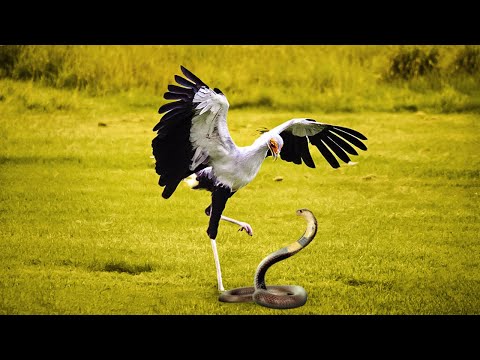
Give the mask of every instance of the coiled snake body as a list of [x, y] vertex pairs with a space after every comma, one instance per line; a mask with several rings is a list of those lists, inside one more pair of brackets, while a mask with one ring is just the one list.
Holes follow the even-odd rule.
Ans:
[[271, 266], [280, 261], [290, 257], [298, 252], [309, 244], [315, 236], [317, 231], [317, 222], [315, 217], [311, 211], [307, 209], [301, 209], [296, 211], [297, 215], [304, 217], [307, 222], [307, 227], [301, 238], [293, 243], [274, 252], [265, 257], [258, 266], [255, 274], [253, 287], [244, 287], [232, 289], [224, 292], [219, 296], [219, 301], [226, 302], [253, 302], [266, 307], [280, 309], [285, 309], [303, 306], [307, 300], [307, 293], [303, 287], [295, 285], [265, 285], [265, 275], [267, 271]]

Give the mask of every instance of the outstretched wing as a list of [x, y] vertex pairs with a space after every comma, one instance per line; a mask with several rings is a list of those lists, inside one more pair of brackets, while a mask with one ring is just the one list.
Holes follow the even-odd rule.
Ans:
[[[346, 163], [351, 161], [347, 153], [353, 155], [359, 155], [353, 146], [355, 146], [362, 150], [367, 150], [366, 145], [360, 140], [368, 140], [365, 136], [359, 132], [350, 128], [317, 122], [317, 120], [301, 118], [287, 121], [269, 131], [274, 132], [281, 136], [284, 142], [280, 155], [283, 160], [297, 164], [302, 164], [302, 160], [308, 167], [315, 168], [315, 164], [313, 160], [309, 149], [308, 142], [315, 146], [333, 168], [338, 168], [340, 165], [334, 154], [339, 158]], [[270, 151], [267, 155], [271, 155]]]
[[157, 134], [152, 143], [153, 152], [156, 162], [155, 169], [159, 177], [159, 185], [165, 188], [161, 195], [165, 198], [169, 198], [173, 193], [180, 182], [193, 173], [211, 165], [212, 161], [229, 153], [235, 146], [228, 131], [226, 120], [229, 105], [227, 99], [219, 89], [212, 90], [201, 80], [182, 65], [181, 70], [186, 79], [178, 75], [174, 77], [178, 85], [168, 85], [168, 91], [164, 93], [164, 99], [169, 100], [176, 100], [161, 106], [158, 111], [163, 116], [153, 129]]

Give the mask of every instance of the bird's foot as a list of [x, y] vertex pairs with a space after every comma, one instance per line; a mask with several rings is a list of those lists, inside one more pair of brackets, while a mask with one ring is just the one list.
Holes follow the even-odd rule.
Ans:
[[239, 225], [241, 226], [238, 231], [242, 231], [245, 230], [248, 235], [253, 236], [253, 230], [251, 226], [247, 223], [243, 222], [240, 222]]

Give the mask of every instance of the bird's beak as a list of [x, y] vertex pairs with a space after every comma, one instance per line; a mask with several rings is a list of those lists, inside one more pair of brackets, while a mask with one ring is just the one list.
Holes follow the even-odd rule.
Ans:
[[280, 151], [280, 150], [276, 142], [270, 142], [269, 144], [269, 148], [272, 154], [274, 161], [279, 157]]
[[272, 151], [274, 161], [278, 159], [279, 155], [279, 151], [278, 150], [276, 151]]

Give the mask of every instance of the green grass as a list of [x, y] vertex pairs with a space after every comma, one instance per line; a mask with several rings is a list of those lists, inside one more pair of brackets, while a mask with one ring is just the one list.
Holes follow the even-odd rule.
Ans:
[[[47, 86], [85, 92], [91, 95], [106, 96], [128, 93], [130, 98], [136, 94], [134, 103], [138, 105], [159, 98], [168, 83], [172, 83], [174, 74], [180, 74], [179, 64], [183, 64], [207, 83], [220, 88], [229, 98], [233, 110], [252, 107], [285, 111], [346, 112], [372, 111], [397, 112], [409, 111], [448, 112], [480, 112], [480, 46], [446, 45], [368, 45], [333, 46], [251, 45], [195, 45], [133, 46], [65, 45], [59, 46], [27, 45], [23, 46], [0, 46], [0, 78], [36, 82]], [[400, 63], [400, 75], [410, 70], [414, 73], [422, 62], [421, 54], [428, 54], [435, 49], [438, 55], [433, 70], [405, 80], [390, 76], [392, 63], [396, 56], [419, 52], [414, 57], [408, 57]], [[75, 98], [65, 104], [50, 103], [24, 95], [26, 105], [39, 109], [66, 106], [70, 108], [75, 105]], [[0, 94], [7, 102], [12, 97], [8, 94]]]
[[[296, 284], [304, 287], [309, 295], [306, 305], [292, 310], [273, 310], [254, 304], [228, 304], [219, 302], [213, 258], [206, 231], [208, 219], [202, 211], [209, 203], [209, 194], [180, 186], [170, 200], [163, 200], [151, 156], [152, 128], [158, 120], [157, 107], [164, 101], [158, 96], [140, 100], [134, 92], [103, 97], [88, 97], [84, 93], [41, 87], [35, 84], [0, 80], [0, 114], [0, 314], [480, 314], [479, 211], [479, 114], [470, 113], [433, 114], [428, 112], [368, 112], [354, 113], [234, 108], [229, 113], [230, 132], [239, 146], [252, 143], [260, 127], [271, 127], [290, 118], [304, 116], [357, 129], [367, 136], [369, 150], [352, 160], [359, 164], [334, 170], [316, 154], [316, 170], [267, 158], [256, 180], [229, 200], [224, 214], [251, 223], [255, 236], [249, 237], [231, 224], [221, 223], [217, 241], [226, 289], [252, 285], [256, 267], [266, 255], [300, 238], [306, 223], [294, 211], [305, 206], [315, 213], [319, 224], [317, 236], [309, 246], [296, 255], [273, 266], [267, 274], [267, 284]], [[273, 181], [279, 175], [284, 181]]]

